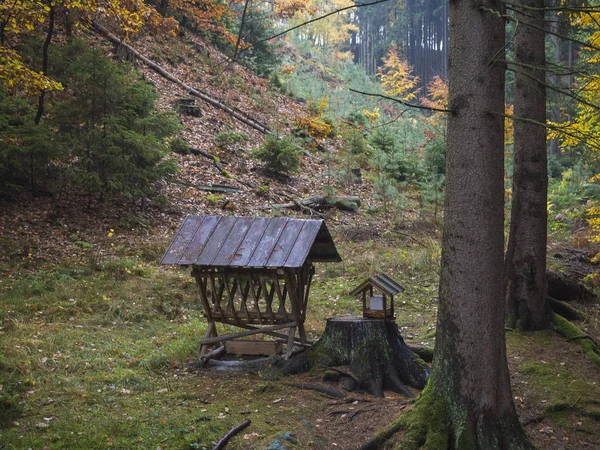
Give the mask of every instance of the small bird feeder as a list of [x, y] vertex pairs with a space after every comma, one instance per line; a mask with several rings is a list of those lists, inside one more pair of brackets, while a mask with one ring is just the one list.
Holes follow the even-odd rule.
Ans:
[[380, 274], [366, 280], [351, 292], [350, 295], [362, 297], [363, 309], [363, 318], [372, 318], [383, 319], [394, 318], [394, 295], [404, 291], [403, 287], [385, 274]]

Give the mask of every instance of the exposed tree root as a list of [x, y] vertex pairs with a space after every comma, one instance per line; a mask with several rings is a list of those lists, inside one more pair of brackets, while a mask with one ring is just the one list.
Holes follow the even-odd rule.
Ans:
[[429, 367], [406, 346], [394, 321], [381, 319], [365, 319], [361, 317], [338, 317], [328, 319], [325, 331], [313, 348], [286, 361], [279, 361], [277, 369], [281, 374], [286, 375], [304, 372], [316, 365], [321, 364], [330, 367], [347, 367], [352, 376], [344, 376], [342, 383], [347, 382], [343, 387], [347, 391], [358, 390], [367, 392], [377, 397], [383, 397], [383, 390], [390, 390], [411, 398], [413, 394], [406, 385], [421, 389], [425, 386], [429, 373]]
[[329, 388], [314, 384], [305, 384], [307, 383], [300, 384], [290, 383], [289, 386], [294, 387], [305, 390], [313, 390], [324, 394], [332, 398], [343, 398], [346, 396], [342, 392]]
[[484, 416], [476, 418], [473, 429], [469, 429], [466, 411], [462, 418], [453, 413], [446, 406], [446, 402], [452, 401], [444, 396], [434, 397], [431, 387], [427, 387], [417, 399], [413, 408], [403, 413], [393, 425], [362, 445], [359, 450], [374, 450], [382, 448], [383, 444], [399, 431], [404, 430], [399, 449], [404, 450], [415, 450], [423, 448], [430, 450], [446, 450], [450, 448], [476, 450], [508, 449], [515, 450], [533, 450], [533, 446], [528, 441], [518, 423], [514, 424], [491, 421]]
[[580, 311], [564, 302], [553, 298], [552, 297], [548, 297], [549, 304], [553, 311], [554, 312], [569, 320], [581, 320], [585, 317]]
[[553, 324], [556, 332], [568, 340], [575, 341], [578, 343], [583, 353], [593, 362], [600, 367], [600, 348], [593, 339], [588, 338], [587, 334], [582, 331], [566, 319], [560, 315], [555, 313], [553, 316]]

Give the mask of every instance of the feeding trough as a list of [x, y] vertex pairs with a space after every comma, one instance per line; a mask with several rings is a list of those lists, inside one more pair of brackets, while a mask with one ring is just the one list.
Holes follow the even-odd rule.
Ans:
[[[265, 334], [287, 341], [286, 358], [290, 355], [294, 344], [308, 345], [304, 325], [311, 282], [315, 272], [313, 262], [337, 262], [341, 261], [331, 236], [323, 220], [253, 217], [217, 216], [187, 216], [160, 263], [192, 267], [192, 275], [196, 280], [208, 325], [206, 336], [201, 342], [201, 358], [206, 356], [210, 346], [221, 346], [227, 341], [257, 334]], [[268, 344], [269, 348], [256, 341], [252, 344], [234, 345], [238, 354], [245, 348], [252, 354], [277, 351], [279, 347]], [[238, 326], [246, 331], [218, 336], [217, 323]], [[278, 331], [288, 329], [287, 335]]]

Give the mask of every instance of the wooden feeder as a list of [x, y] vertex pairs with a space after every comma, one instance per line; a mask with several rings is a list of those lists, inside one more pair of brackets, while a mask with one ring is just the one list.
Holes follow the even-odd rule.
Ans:
[[[208, 325], [206, 336], [201, 342], [201, 359], [206, 359], [208, 347], [217, 344], [221, 346], [227, 341], [260, 333], [287, 340], [286, 359], [290, 356], [293, 344], [308, 345], [304, 328], [304, 324], [310, 286], [314, 272], [313, 262], [337, 262], [341, 260], [330, 234], [323, 220], [309, 220], [282, 218], [263, 218], [223, 216], [187, 216], [160, 263], [192, 267], [192, 275], [196, 280]], [[236, 354], [247, 349], [250, 354], [268, 354], [279, 349], [272, 343], [257, 341], [251, 343], [234, 345]], [[246, 331], [218, 336], [216, 323], [238, 326]], [[277, 331], [289, 328], [287, 335]], [[224, 350], [219, 348], [210, 353]]]
[[404, 291], [403, 287], [385, 274], [380, 274], [366, 280], [349, 294], [362, 297], [363, 309], [363, 318], [374, 318], [381, 319], [394, 318], [394, 295]]

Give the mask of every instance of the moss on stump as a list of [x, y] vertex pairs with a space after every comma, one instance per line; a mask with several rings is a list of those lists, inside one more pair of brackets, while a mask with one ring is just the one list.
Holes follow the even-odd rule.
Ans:
[[313, 348], [296, 356], [282, 365], [280, 369], [283, 374], [297, 373], [309, 370], [317, 364], [331, 367], [346, 366], [358, 381], [357, 389], [365, 391], [381, 398], [385, 389], [393, 391], [412, 398], [412, 393], [407, 389], [406, 385], [421, 389], [425, 387], [429, 374], [429, 367], [404, 342], [394, 321], [389, 319], [367, 319], [355, 316], [328, 318], [325, 331]]

